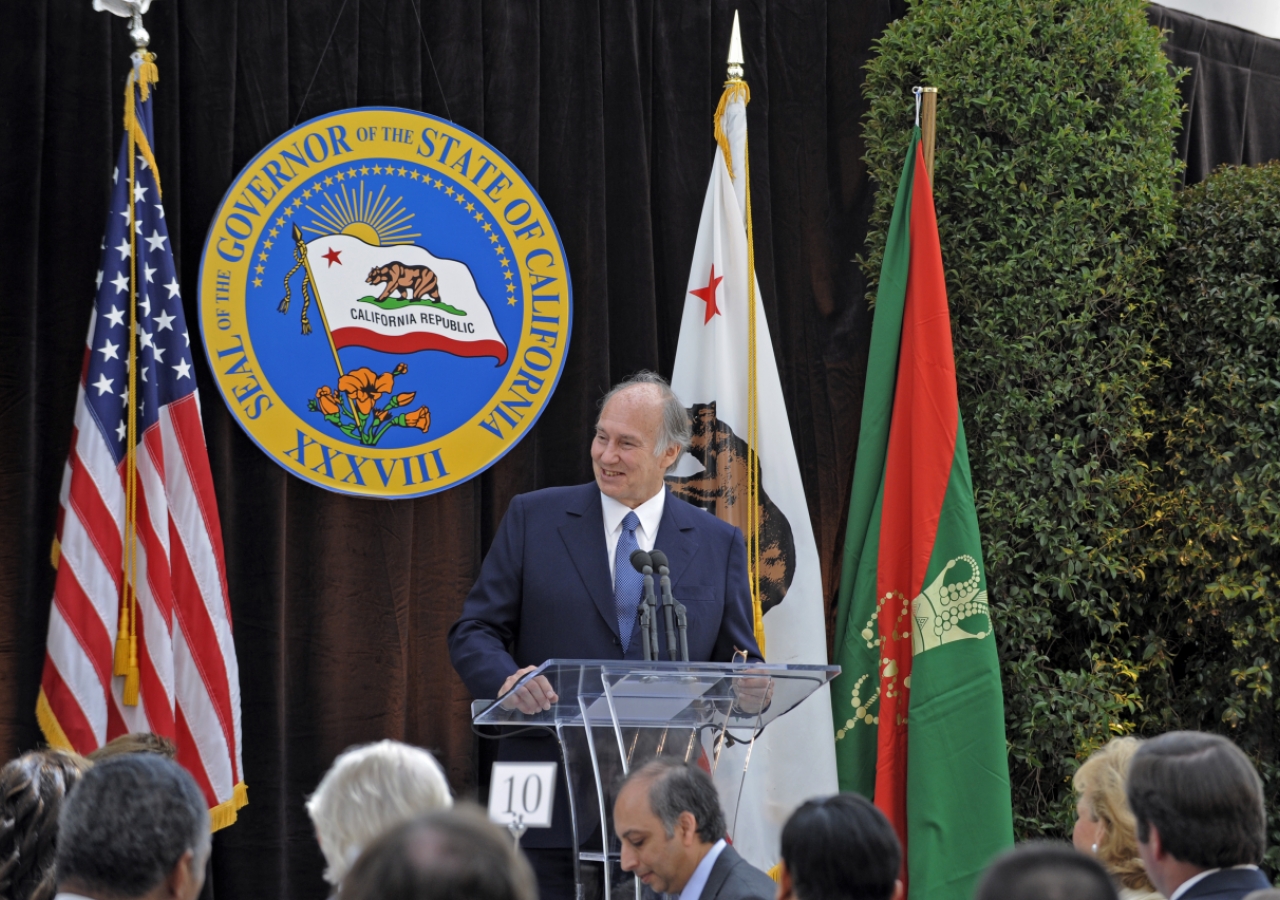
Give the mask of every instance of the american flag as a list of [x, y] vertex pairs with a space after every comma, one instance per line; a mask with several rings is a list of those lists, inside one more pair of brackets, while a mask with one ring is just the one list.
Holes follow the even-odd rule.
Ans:
[[[208, 799], [216, 828], [232, 823], [247, 799], [241, 764], [240, 692], [219, 519], [203, 431], [191, 349], [153, 155], [152, 105], [146, 59], [137, 57], [128, 87], [135, 101], [126, 105], [126, 129], [115, 171], [84, 361], [77, 398], [73, 436], [61, 490], [55, 556], [57, 571], [37, 716], [49, 743], [85, 753], [126, 732], [151, 731], [174, 741], [179, 762], [192, 773]], [[136, 562], [138, 698], [136, 706], [125, 703], [124, 678], [112, 674], [125, 578], [129, 403], [136, 407]], [[136, 295], [137, 375], [134, 392], [129, 391], [130, 301]], [[128, 119], [136, 109], [136, 126], [131, 137]]]

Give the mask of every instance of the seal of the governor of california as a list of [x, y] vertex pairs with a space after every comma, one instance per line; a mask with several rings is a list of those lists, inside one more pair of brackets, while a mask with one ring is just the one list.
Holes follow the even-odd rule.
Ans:
[[545, 407], [563, 368], [570, 335], [572, 293], [562, 243], [542, 201], [514, 165], [484, 140], [452, 123], [416, 111], [360, 107], [321, 117], [294, 128], [260, 152], [242, 171], [220, 202], [201, 259], [199, 313], [205, 349], [221, 394], [238, 422], [263, 451], [290, 473], [333, 491], [379, 497], [416, 497], [458, 485], [497, 461], [526, 434]]

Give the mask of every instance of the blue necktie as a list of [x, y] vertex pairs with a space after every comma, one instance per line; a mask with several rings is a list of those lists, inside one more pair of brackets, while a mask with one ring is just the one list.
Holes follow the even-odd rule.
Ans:
[[643, 591], [643, 575], [632, 566], [630, 556], [639, 547], [635, 532], [640, 522], [634, 511], [627, 513], [622, 523], [622, 532], [617, 543], [615, 561], [614, 594], [622, 647], [625, 655], [629, 645]]

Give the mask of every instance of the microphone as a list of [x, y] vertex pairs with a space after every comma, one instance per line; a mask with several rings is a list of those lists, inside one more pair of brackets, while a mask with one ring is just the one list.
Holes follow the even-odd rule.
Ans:
[[640, 608], [640, 620], [644, 658], [647, 661], [657, 660], [658, 651], [656, 628], [656, 611], [657, 603], [654, 590], [653, 561], [650, 555], [641, 549], [637, 549], [630, 554], [631, 566], [644, 575], [644, 593]]
[[[659, 573], [667, 644], [669, 656], [673, 661], [677, 659], [676, 627], [675, 618], [676, 602], [672, 594], [669, 565], [668, 559], [662, 551], [655, 549], [650, 555], [653, 563]], [[683, 653], [682, 661], [688, 661], [687, 648]], [[681, 648], [687, 642], [687, 638], [681, 641]]]

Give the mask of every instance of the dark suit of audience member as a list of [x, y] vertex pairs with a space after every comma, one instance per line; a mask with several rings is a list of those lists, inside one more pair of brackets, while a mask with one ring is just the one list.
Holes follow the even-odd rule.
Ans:
[[1262, 872], [1254, 865], [1240, 868], [1222, 869], [1210, 872], [1190, 886], [1183, 892], [1178, 894], [1178, 900], [1240, 900], [1253, 892], [1270, 888], [1270, 883]]
[[1241, 900], [1250, 892], [1271, 887], [1258, 867], [1266, 845], [1266, 822], [1262, 782], [1251, 762], [1239, 748], [1222, 736], [1192, 732], [1172, 732], [1145, 742], [1132, 758], [1126, 794], [1136, 822], [1139, 854], [1155, 887], [1170, 900]]

